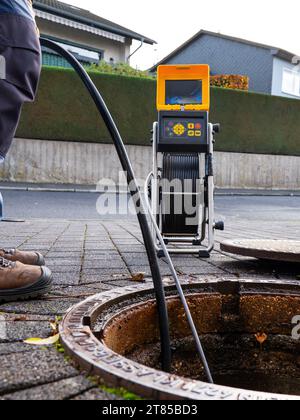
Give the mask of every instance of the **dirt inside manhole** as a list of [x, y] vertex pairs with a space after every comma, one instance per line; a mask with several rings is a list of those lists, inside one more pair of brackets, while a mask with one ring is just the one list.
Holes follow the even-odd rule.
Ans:
[[[293, 326], [292, 321], [295, 316], [300, 315], [300, 296], [268, 295], [237, 295], [205, 294], [189, 294], [188, 302], [201, 337], [214, 379], [216, 384], [257, 391], [294, 395], [300, 395], [300, 342], [292, 337]], [[154, 300], [127, 306], [107, 321], [101, 333], [103, 343], [116, 352], [132, 360], [153, 368], [160, 369], [160, 354], [159, 335], [156, 306]], [[206, 381], [202, 365], [198, 357], [180, 300], [170, 297], [168, 303], [172, 342], [172, 351], [173, 355], [172, 372], [177, 375], [197, 380]]]

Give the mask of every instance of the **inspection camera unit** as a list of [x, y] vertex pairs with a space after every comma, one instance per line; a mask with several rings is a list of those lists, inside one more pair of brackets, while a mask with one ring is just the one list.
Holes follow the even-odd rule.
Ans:
[[[169, 65], [158, 67], [157, 98], [158, 121], [153, 124], [153, 168], [146, 181], [145, 194], [169, 252], [185, 254], [197, 254], [202, 258], [209, 258], [210, 254], [214, 247], [214, 230], [224, 230], [224, 222], [215, 222], [214, 215], [214, 175], [213, 171], [214, 135], [220, 131], [220, 124], [209, 124], [210, 94], [210, 70], [208, 65]], [[159, 257], [164, 256], [155, 231], [153, 228], [153, 234]]]

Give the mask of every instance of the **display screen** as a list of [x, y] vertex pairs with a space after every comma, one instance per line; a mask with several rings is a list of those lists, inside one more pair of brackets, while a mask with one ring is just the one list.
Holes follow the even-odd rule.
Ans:
[[203, 103], [202, 80], [166, 80], [166, 105], [200, 105]]
[[193, 118], [163, 118], [163, 137], [170, 140], [177, 139], [181, 139], [198, 140], [202, 137], [204, 128], [204, 124], [203, 119]]

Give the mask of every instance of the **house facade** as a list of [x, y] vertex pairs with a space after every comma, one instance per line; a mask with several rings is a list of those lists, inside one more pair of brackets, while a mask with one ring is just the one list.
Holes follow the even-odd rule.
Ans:
[[157, 66], [161, 64], [194, 64], [205, 63], [210, 64], [212, 75], [223, 74], [237, 74], [249, 76], [250, 81], [250, 91], [280, 96], [283, 96], [300, 99], [300, 69], [295, 65], [297, 60], [294, 54], [288, 52], [281, 49], [216, 33], [205, 31], [201, 31], [174, 51], [150, 70], [155, 71]]
[[[141, 45], [144, 43], [153, 45], [156, 42], [144, 36], [98, 16], [86, 10], [55, 0], [34, 0], [33, 4], [36, 16], [36, 21], [42, 36], [59, 43], [72, 53], [84, 64], [97, 63], [103, 59], [110, 64], [123, 63], [128, 63], [130, 59], [130, 51], [133, 40], [141, 41]], [[43, 64], [50, 65], [68, 67], [66, 61], [51, 51], [43, 48]]]

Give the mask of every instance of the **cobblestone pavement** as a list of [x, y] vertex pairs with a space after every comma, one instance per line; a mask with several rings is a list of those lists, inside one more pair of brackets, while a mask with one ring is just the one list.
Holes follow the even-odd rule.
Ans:
[[[42, 299], [23, 303], [0, 304], [0, 399], [110, 399], [115, 397], [104, 392], [77, 370], [54, 348], [36, 348], [23, 343], [24, 339], [32, 337], [48, 338], [51, 334], [50, 321], [63, 314], [72, 305], [90, 295], [116, 287], [132, 285], [132, 274], [145, 271], [147, 278], [150, 274], [147, 260], [138, 225], [134, 220], [82, 221], [53, 220], [30, 220], [23, 223], [0, 223], [1, 247], [19, 246], [22, 250], [38, 250], [44, 253], [47, 259], [47, 265], [52, 269], [54, 276], [54, 287], [52, 293]], [[260, 279], [280, 278], [285, 279], [299, 279], [300, 267], [296, 265], [286, 264], [262, 263], [250, 258], [237, 257], [221, 253], [218, 244], [210, 260], [201, 260], [191, 256], [186, 257], [178, 256], [173, 258], [177, 270], [180, 275], [203, 279], [214, 277], [222, 278], [231, 277], [248, 277]], [[252, 219], [247, 220], [245, 211], [242, 218], [238, 216], [227, 217], [226, 232], [217, 232], [217, 241], [226, 238], [275, 238], [298, 239], [300, 231], [300, 215], [289, 222], [283, 220], [259, 221]], [[169, 276], [168, 266], [162, 260], [160, 264], [163, 275]]]

